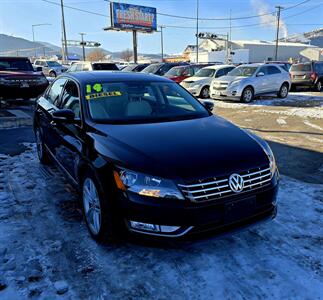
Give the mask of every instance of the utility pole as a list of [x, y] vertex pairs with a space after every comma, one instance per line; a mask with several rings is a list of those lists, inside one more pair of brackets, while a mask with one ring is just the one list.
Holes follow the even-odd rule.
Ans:
[[138, 60], [137, 47], [137, 31], [135, 30], [131, 31], [133, 32], [133, 49], [134, 63], [136, 64]]
[[165, 28], [165, 26], [158, 26], [160, 27], [161, 39], [161, 59], [162, 63], [164, 59], [164, 53], [163, 38], [163, 28]]
[[199, 51], [198, 47], [199, 47], [198, 43], [199, 39], [198, 37], [199, 31], [199, 0], [196, 0], [196, 6], [197, 4], [196, 11], [196, 63], [200, 62], [199, 61]]
[[[41, 24], [33, 24], [32, 27], [32, 31], [33, 43], [35, 43], [35, 38], [34, 27], [44, 26], [48, 26], [53, 24], [47, 23], [43, 23]], [[35, 57], [37, 57], [37, 48], [35, 48]]]
[[87, 43], [84, 43], [84, 37], [85, 33], [79, 33], [81, 36], [81, 43], [80, 43], [82, 46], [83, 57], [83, 61], [85, 61], [86, 56], [85, 55], [85, 44]]
[[278, 52], [279, 34], [280, 24], [280, 20], [281, 10], [284, 8], [281, 6], [276, 6], [277, 12], [277, 26], [276, 37], [275, 54], [275, 61], [279, 60], [278, 59]]
[[61, 7], [62, 23], [62, 31], [63, 35], [62, 40], [62, 48], [64, 52], [63, 61], [64, 61], [64, 63], [68, 56], [67, 42], [66, 33], [65, 22], [64, 13], [64, 9], [63, 0], [61, 0]]

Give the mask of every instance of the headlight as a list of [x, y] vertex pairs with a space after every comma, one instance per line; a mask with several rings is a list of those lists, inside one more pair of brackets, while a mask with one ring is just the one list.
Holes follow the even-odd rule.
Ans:
[[239, 85], [239, 82], [240, 84], [241, 80], [234, 80], [236, 81], [232, 81], [229, 86], [230, 87], [231, 87]]
[[118, 171], [114, 171], [114, 177], [118, 188], [124, 191], [132, 192], [140, 195], [159, 198], [165, 198], [185, 200], [183, 196], [174, 183], [170, 180], [164, 179], [157, 177], [144, 174], [124, 169]]
[[244, 131], [260, 145], [266, 154], [269, 160], [270, 170], [271, 174], [271, 178], [272, 178], [277, 170], [277, 166], [275, 158], [273, 153], [270, 147], [267, 142], [266, 142], [262, 139], [250, 131], [245, 129]]

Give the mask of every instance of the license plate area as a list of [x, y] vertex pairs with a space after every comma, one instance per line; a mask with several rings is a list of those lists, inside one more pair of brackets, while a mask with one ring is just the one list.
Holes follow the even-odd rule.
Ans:
[[226, 223], [230, 223], [236, 221], [246, 218], [255, 214], [256, 208], [256, 198], [254, 195], [253, 197], [249, 197], [245, 199], [238, 201], [225, 204], [225, 211], [224, 218]]
[[21, 88], [29, 88], [29, 84], [25, 82], [22, 82], [21, 84]]

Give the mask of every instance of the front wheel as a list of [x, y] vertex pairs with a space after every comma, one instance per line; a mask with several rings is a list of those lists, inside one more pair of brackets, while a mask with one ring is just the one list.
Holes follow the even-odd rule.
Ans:
[[287, 83], [286, 83], [282, 84], [282, 85], [279, 91], [277, 96], [280, 98], [286, 98], [288, 95], [289, 89], [288, 89], [289, 87]]
[[254, 92], [252, 88], [250, 87], [246, 87], [243, 91], [241, 97], [241, 101], [246, 103], [250, 103], [254, 98]]
[[323, 82], [319, 81], [316, 83], [315, 89], [317, 92], [321, 92], [322, 88], [322, 83]]
[[86, 223], [89, 231], [91, 235], [95, 240], [99, 242], [108, 241], [115, 241], [117, 232], [116, 223], [116, 214], [113, 210], [113, 206], [111, 204], [115, 199], [109, 199], [113, 197], [113, 195], [103, 191], [96, 177], [92, 171], [87, 171], [83, 177], [82, 184], [82, 197], [83, 211]]
[[205, 99], [209, 98], [210, 90], [208, 86], [204, 86], [206, 87], [203, 87], [200, 93], [200, 98]]
[[57, 72], [51, 71], [49, 73], [49, 77], [56, 77], [57, 76], [56, 73]]

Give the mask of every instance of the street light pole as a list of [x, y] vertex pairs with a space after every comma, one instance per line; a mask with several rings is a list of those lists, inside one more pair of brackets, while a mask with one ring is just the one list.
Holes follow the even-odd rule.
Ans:
[[85, 47], [84, 38], [83, 38], [85, 34], [86, 33], [79, 33], [81, 36], [81, 41], [83, 56], [83, 61], [85, 61]]
[[197, 4], [196, 11], [196, 63], [200, 62], [199, 61], [199, 55], [198, 42], [199, 38], [198, 40], [199, 22], [199, 0], [196, 0], [196, 6]]
[[[48, 26], [53, 24], [47, 23], [43, 23], [41, 24], [33, 24], [32, 27], [32, 31], [33, 43], [35, 43], [35, 38], [34, 27], [44, 26]], [[37, 50], [35, 47], [35, 57], [37, 57]]]
[[276, 37], [275, 54], [275, 61], [279, 60], [278, 59], [278, 51], [279, 35], [280, 21], [281, 9], [283, 9], [283, 7], [281, 6], [276, 6], [277, 12], [277, 24]]

